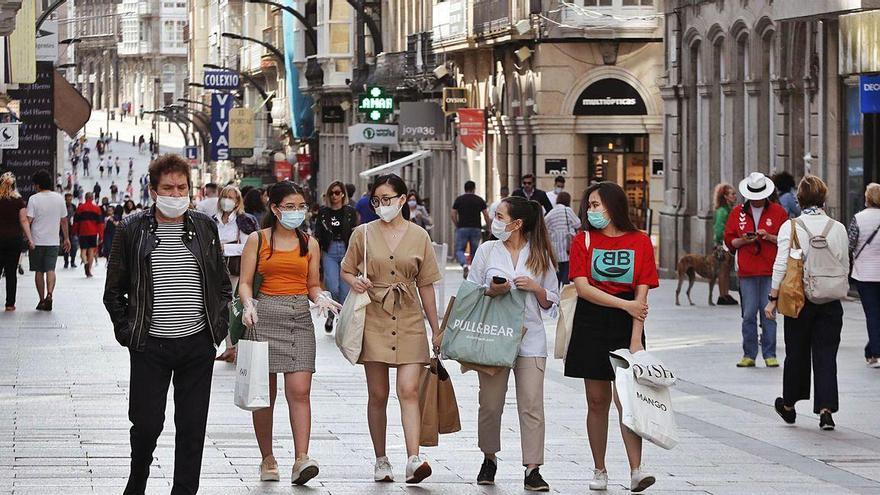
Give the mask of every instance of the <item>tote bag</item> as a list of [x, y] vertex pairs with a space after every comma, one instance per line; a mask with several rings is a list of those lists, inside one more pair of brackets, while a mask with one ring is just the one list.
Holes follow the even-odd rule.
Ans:
[[[232, 345], [236, 345], [239, 340], [244, 333], [246, 328], [242, 321], [243, 315], [243, 305], [239, 296], [240, 279], [235, 288], [232, 301], [229, 307], [229, 326], [228, 330]], [[262, 284], [263, 278], [258, 269], [259, 265], [259, 255], [262, 243], [262, 233], [258, 232], [257, 256], [252, 285], [252, 296], [256, 297]]]
[[[357, 363], [362, 351], [366, 309], [371, 301], [368, 290], [361, 294], [351, 291], [347, 297], [336, 321], [336, 334], [335, 341], [343, 356], [353, 365]], [[364, 243], [364, 270], [362, 276], [367, 278], [367, 229], [366, 224], [363, 229]]]
[[[637, 381], [632, 369], [631, 363], [626, 359], [611, 359], [615, 366], [615, 387], [621, 406], [622, 423], [640, 437], [668, 450], [674, 448], [679, 440], [669, 387], [654, 387], [642, 384]], [[620, 356], [629, 354], [627, 349], [620, 349], [610, 354]]]
[[430, 366], [423, 368], [420, 386], [419, 400], [421, 416], [420, 446], [438, 446], [439, 434], [447, 434], [457, 432], [461, 430], [459, 411], [453, 386], [449, 375], [438, 358], [432, 358]]
[[252, 411], [270, 407], [270, 400], [268, 342], [259, 342], [255, 340], [240, 340], [237, 346], [236, 375], [234, 390], [234, 404], [243, 410]]
[[[784, 278], [780, 285], [778, 295], [777, 309], [779, 313], [787, 317], [793, 318], [797, 318], [805, 303], [804, 280], [804, 267], [803, 252], [798, 238], [795, 220], [791, 220], [791, 240]], [[793, 255], [793, 250], [797, 250], [800, 254], [796, 259]]]
[[525, 303], [525, 294], [520, 290], [512, 289], [506, 294], [493, 297], [486, 296], [484, 287], [465, 280], [460, 287], [455, 298], [441, 345], [441, 354], [460, 363], [472, 363], [477, 365], [513, 367], [517, 358], [523, 334]]
[[[565, 359], [572, 334], [573, 321], [577, 305], [578, 296], [575, 285], [571, 283], [563, 287], [560, 295], [559, 314], [557, 324], [554, 351], [554, 357], [557, 359]], [[589, 231], [585, 231], [585, 245], [588, 252], [590, 243], [590, 238]]]

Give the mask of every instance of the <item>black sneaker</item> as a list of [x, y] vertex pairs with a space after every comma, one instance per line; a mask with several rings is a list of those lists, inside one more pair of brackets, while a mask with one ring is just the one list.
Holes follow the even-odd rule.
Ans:
[[324, 329], [325, 327], [325, 332], [328, 334], [332, 333], [333, 329], [334, 316], [333, 313], [328, 312], [328, 315], [326, 319]]
[[825, 411], [820, 414], [820, 422], [819, 426], [821, 430], [829, 431], [834, 430], [836, 425], [833, 420], [831, 412]]
[[497, 470], [497, 466], [496, 462], [491, 460], [492, 459], [485, 458], [483, 462], [479, 473], [477, 479], [477, 485], [494, 485], [494, 481]]
[[738, 303], [732, 296], [728, 295], [726, 296], [722, 296], [718, 298], [717, 304], [720, 305], [738, 305]]
[[[788, 424], [794, 424], [796, 419], [796, 411], [793, 409], [789, 410], [784, 408], [784, 401], [781, 397], [777, 397], [775, 401], [774, 407], [776, 411], [783, 420]], [[830, 420], [830, 413], [829, 418]]]
[[546, 492], [550, 490], [550, 487], [542, 477], [539, 471], [539, 468], [535, 468], [524, 478], [524, 488], [528, 491], [535, 491]]

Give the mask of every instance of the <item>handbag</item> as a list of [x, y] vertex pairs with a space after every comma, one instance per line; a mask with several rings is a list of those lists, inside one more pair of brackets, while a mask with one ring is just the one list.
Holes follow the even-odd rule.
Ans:
[[676, 423], [669, 388], [665, 386], [655, 387], [640, 383], [635, 373], [635, 355], [630, 354], [628, 349], [618, 349], [609, 354], [615, 373], [614, 385], [621, 407], [622, 423], [639, 436], [667, 450], [674, 448], [679, 442]]
[[226, 266], [228, 271], [230, 275], [235, 276], [240, 276], [241, 256], [226, 256], [224, 258], [226, 262]]
[[[805, 297], [803, 277], [804, 271], [804, 265], [803, 254], [797, 233], [795, 220], [791, 220], [791, 243], [789, 249], [789, 254], [786, 264], [786, 271], [783, 279], [779, 287], [777, 307], [778, 312], [786, 317], [797, 318], [805, 303]], [[792, 256], [793, 248], [800, 252], [800, 256], [796, 258]]]
[[[229, 318], [229, 334], [232, 345], [236, 344], [245, 332], [246, 328], [242, 321], [244, 309], [239, 294], [239, 287], [242, 281], [239, 280], [235, 288], [229, 308], [230, 313]], [[258, 233], [257, 256], [254, 272], [252, 286], [252, 296], [256, 297], [262, 284], [263, 278], [258, 269], [259, 263], [260, 251], [262, 243], [262, 233]]]
[[[560, 295], [559, 312], [559, 317], [557, 323], [554, 351], [554, 358], [565, 360], [572, 333], [573, 323], [578, 297], [576, 288], [572, 282], [563, 287]], [[590, 236], [589, 231], [585, 231], [585, 247], [589, 252], [590, 240]]]
[[420, 384], [419, 402], [421, 415], [420, 445], [426, 447], [438, 445], [439, 434], [447, 434], [457, 432], [461, 430], [459, 411], [454, 390], [449, 374], [437, 357], [431, 359], [430, 365], [423, 368]]
[[[366, 308], [371, 302], [369, 292], [357, 293], [353, 291], [348, 295], [338, 316], [335, 321], [336, 327], [335, 342], [345, 358], [353, 365], [357, 363], [362, 352], [364, 329], [366, 313]], [[363, 229], [364, 247], [364, 263], [362, 276], [367, 278], [367, 242], [368, 232], [365, 224]]]
[[237, 344], [236, 373], [234, 392], [234, 404], [243, 410], [252, 411], [270, 407], [270, 400], [268, 342], [261, 342], [254, 340], [242, 340]]

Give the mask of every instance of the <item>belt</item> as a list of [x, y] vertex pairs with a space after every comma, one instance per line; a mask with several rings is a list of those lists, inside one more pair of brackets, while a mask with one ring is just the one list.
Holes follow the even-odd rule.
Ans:
[[413, 291], [416, 282], [412, 282], [399, 282], [391, 284], [373, 284], [373, 289], [377, 289], [376, 294], [384, 310], [389, 314], [393, 314], [395, 306], [400, 304], [403, 298], [407, 297], [414, 300], [416, 295]]

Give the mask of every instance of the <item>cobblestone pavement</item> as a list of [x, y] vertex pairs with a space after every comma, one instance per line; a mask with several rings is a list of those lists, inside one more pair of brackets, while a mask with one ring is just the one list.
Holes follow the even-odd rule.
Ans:
[[[841, 405], [836, 432], [821, 432], [811, 406], [801, 402], [797, 426], [785, 426], [772, 410], [772, 401], [781, 391], [782, 369], [738, 369], [733, 366], [741, 355], [737, 307], [673, 306], [672, 282], [666, 281], [652, 293], [652, 315], [647, 327], [649, 347], [684, 377], [673, 393], [682, 443], [670, 452], [647, 444], [644, 465], [659, 478], [651, 493], [772, 494], [791, 493], [880, 494], [880, 422], [877, 418], [880, 371], [866, 368], [861, 355], [865, 337], [863, 313], [858, 303], [845, 303], [845, 325], [839, 359]], [[0, 494], [120, 494], [128, 472], [128, 352], [116, 344], [102, 303], [104, 262], [89, 280], [78, 270], [60, 270], [53, 313], [35, 312], [36, 297], [30, 275], [20, 278], [18, 312], [0, 314]], [[401, 483], [377, 485], [371, 481], [373, 456], [365, 418], [366, 390], [362, 370], [345, 362], [318, 321], [318, 368], [313, 387], [312, 456], [321, 463], [321, 475], [305, 488], [291, 488], [292, 443], [283, 394], [279, 394], [275, 444], [284, 482], [271, 484], [258, 481], [259, 456], [248, 414], [232, 405], [234, 366], [216, 363], [200, 494], [260, 493], [365, 494], [379, 493], [496, 494], [523, 493], [514, 394], [508, 395], [497, 487], [478, 487], [474, 482], [482, 458], [476, 443], [476, 378], [473, 373], [461, 374], [450, 364], [462, 415], [462, 432], [441, 437], [440, 446], [426, 450], [436, 473], [420, 486], [408, 488]], [[555, 493], [586, 493], [592, 465], [585, 432], [585, 399], [581, 382], [563, 377], [560, 361], [548, 361], [545, 392], [547, 424], [546, 464], [541, 470]], [[166, 425], [155, 454], [149, 493], [168, 493], [173, 470], [173, 405], [169, 402]], [[612, 424], [609, 446], [610, 493], [627, 493], [628, 469], [620, 438]], [[393, 397], [389, 405], [389, 454], [400, 480], [405, 458], [398, 406]], [[445, 282], [447, 296], [457, 288], [461, 274], [450, 267]], [[706, 285], [696, 287], [695, 301], [704, 301]]]

